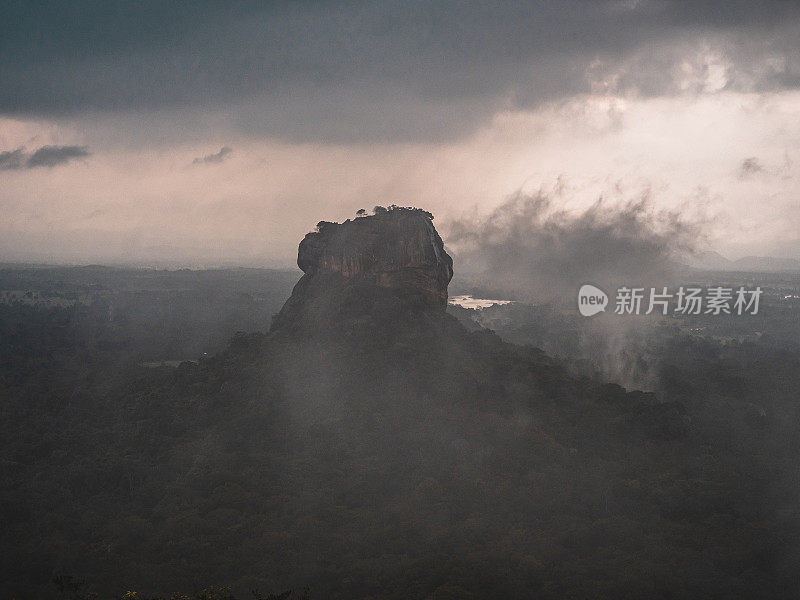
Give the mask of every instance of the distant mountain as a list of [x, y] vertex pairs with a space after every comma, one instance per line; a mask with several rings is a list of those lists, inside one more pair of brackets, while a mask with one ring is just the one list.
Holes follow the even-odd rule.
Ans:
[[695, 254], [688, 254], [682, 258], [682, 262], [688, 266], [696, 269], [713, 270], [732, 270], [733, 261], [714, 251], [705, 251]]
[[733, 262], [737, 270], [777, 272], [775, 271], [800, 271], [800, 260], [788, 258], [771, 257], [747, 256]]
[[704, 270], [725, 271], [756, 271], [767, 272], [800, 271], [800, 260], [789, 258], [784, 258], [765, 256], [748, 256], [735, 260], [729, 259], [714, 251], [705, 251], [697, 254], [684, 256], [681, 262], [692, 268]]

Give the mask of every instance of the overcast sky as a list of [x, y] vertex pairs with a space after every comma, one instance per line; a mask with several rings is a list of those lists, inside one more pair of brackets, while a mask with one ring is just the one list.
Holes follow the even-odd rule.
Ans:
[[230, 264], [291, 266], [299, 239], [320, 220], [342, 220], [377, 204], [417, 205], [432, 211], [447, 243], [449, 222], [489, 214], [518, 192], [550, 194], [553, 210], [581, 210], [597, 201], [625, 203], [646, 196], [653, 212], [676, 210], [703, 228], [697, 244], [735, 258], [751, 254], [800, 258], [800, 8], [796, 2], [626, 0], [504, 3], [398, 3], [124, 2], [0, 2], [0, 260], [198, 265]]

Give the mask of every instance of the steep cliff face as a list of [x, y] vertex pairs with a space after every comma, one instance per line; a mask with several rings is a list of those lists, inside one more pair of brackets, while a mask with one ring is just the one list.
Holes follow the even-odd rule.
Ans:
[[447, 288], [453, 274], [453, 259], [445, 252], [442, 241], [435, 228], [430, 213], [417, 209], [396, 208], [341, 223], [320, 222], [316, 231], [306, 235], [299, 245], [298, 264], [304, 274], [276, 319], [276, 327], [300, 319], [322, 325], [326, 319], [346, 319], [382, 311], [396, 311], [411, 308], [415, 309], [444, 311], [447, 303]]
[[445, 307], [447, 299], [447, 287], [453, 274], [452, 259], [444, 250], [443, 243], [434, 226], [428, 212], [400, 208], [369, 216], [349, 220], [341, 224], [321, 222], [317, 231], [307, 234], [299, 245], [298, 266], [309, 276], [330, 273], [338, 273], [351, 280], [359, 279], [387, 288], [413, 287], [424, 293], [428, 304]]

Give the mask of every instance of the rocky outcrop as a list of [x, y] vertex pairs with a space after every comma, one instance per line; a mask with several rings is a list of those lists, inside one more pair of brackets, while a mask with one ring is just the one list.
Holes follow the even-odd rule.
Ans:
[[306, 235], [299, 245], [297, 264], [304, 273], [275, 321], [275, 327], [300, 319], [319, 324], [331, 319], [355, 318], [362, 314], [409, 309], [445, 311], [447, 303], [447, 288], [453, 274], [452, 258], [445, 252], [443, 243], [432, 222], [432, 216], [424, 210], [394, 207], [388, 210], [378, 208], [374, 215], [361, 217], [341, 223], [319, 222], [316, 231]]

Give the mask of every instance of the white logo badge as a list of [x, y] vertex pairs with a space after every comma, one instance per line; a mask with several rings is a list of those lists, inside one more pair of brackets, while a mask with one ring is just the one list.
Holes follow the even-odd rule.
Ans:
[[581, 286], [578, 295], [578, 308], [581, 315], [588, 317], [604, 311], [608, 303], [608, 296], [601, 289], [589, 284], [585, 284]]

